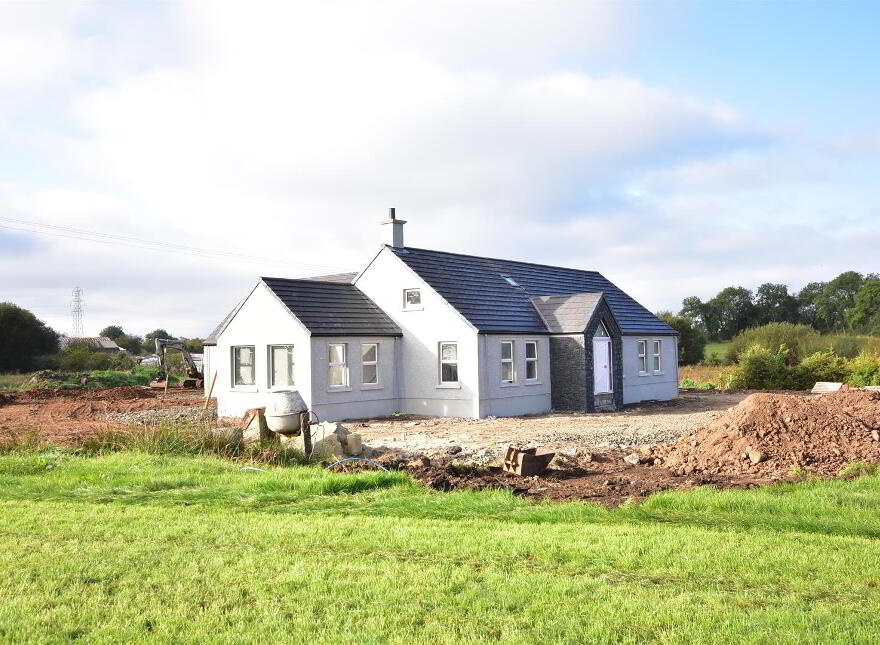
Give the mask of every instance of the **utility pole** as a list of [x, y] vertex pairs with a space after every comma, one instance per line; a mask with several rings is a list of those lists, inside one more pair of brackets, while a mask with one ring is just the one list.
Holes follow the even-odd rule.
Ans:
[[84, 302], [82, 298], [82, 290], [80, 287], [76, 287], [73, 291], [73, 299], [71, 302], [72, 326], [72, 337], [78, 338], [83, 336], [83, 306]]

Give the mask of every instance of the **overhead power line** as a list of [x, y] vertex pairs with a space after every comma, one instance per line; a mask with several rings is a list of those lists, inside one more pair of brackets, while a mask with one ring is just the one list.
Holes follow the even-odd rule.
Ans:
[[93, 231], [43, 223], [0, 215], [0, 221], [12, 223], [17, 225], [0, 224], [0, 228], [56, 237], [75, 239], [112, 245], [198, 257], [217, 260], [254, 264], [282, 266], [324, 270], [341, 271], [341, 267], [271, 259], [267, 257], [224, 251], [173, 243]]

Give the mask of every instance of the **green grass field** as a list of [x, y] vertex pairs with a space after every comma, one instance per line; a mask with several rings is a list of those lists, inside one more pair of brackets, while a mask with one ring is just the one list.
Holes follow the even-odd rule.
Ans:
[[710, 342], [705, 345], [704, 350], [704, 359], [709, 360], [716, 359], [722, 361], [722, 362], [726, 360], [727, 350], [729, 343], [725, 342]]
[[124, 452], [88, 458], [46, 450], [0, 456], [0, 642], [11, 643], [662, 643], [873, 643], [880, 641], [880, 477], [786, 485], [750, 491], [698, 491], [654, 496], [643, 504], [609, 511], [587, 503], [535, 504], [502, 492], [432, 493], [400, 473], [330, 474], [316, 467], [269, 468], [267, 472], [241, 471], [241, 464], [210, 457], [177, 457]]

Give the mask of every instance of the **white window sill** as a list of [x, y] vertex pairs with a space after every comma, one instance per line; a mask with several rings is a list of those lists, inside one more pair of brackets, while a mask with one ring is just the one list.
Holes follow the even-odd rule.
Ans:
[[639, 375], [641, 377], [649, 376], [652, 375], [648, 372], [639, 372], [638, 376]]
[[258, 387], [246, 386], [235, 386], [229, 390], [230, 392], [251, 393], [255, 393], [259, 391]]
[[437, 389], [461, 389], [460, 383], [441, 383], [436, 386]]
[[289, 391], [296, 388], [295, 383], [290, 385], [280, 386], [274, 386], [267, 389], [268, 392], [280, 392]]
[[664, 375], [664, 372], [662, 371], [654, 371], [653, 374], [655, 376], [660, 376]]
[[411, 307], [407, 308], [402, 308], [401, 311], [403, 312], [424, 311], [424, 307]]
[[363, 390], [379, 390], [384, 388], [385, 387], [381, 384], [361, 384], [360, 389]]
[[351, 386], [329, 386], [326, 391], [329, 393], [342, 392], [348, 392], [352, 391]]
[[529, 380], [525, 381], [525, 385], [530, 386], [539, 385], [543, 385], [543, 382], [539, 380], [535, 379], [536, 380]]

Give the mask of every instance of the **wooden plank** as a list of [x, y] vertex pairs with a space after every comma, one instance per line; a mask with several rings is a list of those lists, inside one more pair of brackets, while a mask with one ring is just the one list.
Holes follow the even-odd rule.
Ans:
[[840, 390], [842, 386], [842, 383], [828, 382], [816, 382], [813, 388], [812, 387], [811, 393], [825, 393], [834, 392]]

